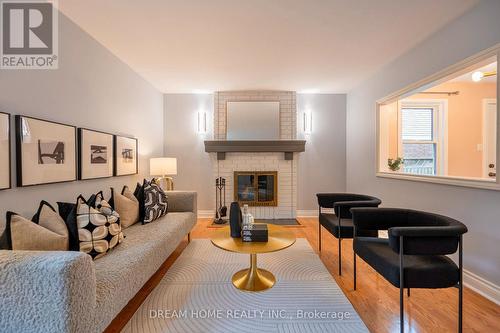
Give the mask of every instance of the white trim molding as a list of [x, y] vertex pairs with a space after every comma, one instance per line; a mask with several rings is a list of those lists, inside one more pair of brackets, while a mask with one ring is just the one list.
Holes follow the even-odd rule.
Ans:
[[314, 210], [297, 210], [296, 212], [296, 216], [299, 217], [318, 217], [318, 210], [316, 209]]
[[490, 190], [500, 191], [500, 185], [495, 180], [477, 179], [454, 177], [429, 176], [421, 175], [407, 174], [396, 172], [378, 172], [375, 177], [387, 178], [410, 181], [431, 183], [448, 185], [466, 187], [483, 189]]
[[215, 214], [215, 211], [213, 210], [198, 210], [197, 213], [197, 217], [200, 218], [214, 218]]
[[482, 296], [493, 302], [498, 305], [500, 305], [500, 286], [496, 285], [493, 283], [465, 269], [464, 268], [463, 273], [464, 286], [468, 287]]

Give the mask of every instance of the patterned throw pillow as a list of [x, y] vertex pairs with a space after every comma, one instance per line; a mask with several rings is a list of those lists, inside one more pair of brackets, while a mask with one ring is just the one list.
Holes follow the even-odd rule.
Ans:
[[119, 222], [119, 216], [102, 197], [102, 192], [96, 196], [96, 208], [91, 207], [89, 203], [80, 195], [77, 200], [76, 217], [80, 247], [80, 251], [87, 253], [95, 260], [105, 255], [109, 250], [113, 248], [123, 240], [123, 236]]
[[144, 224], [145, 210], [144, 203], [145, 199], [144, 194], [144, 188], [149, 185], [150, 185], [151, 182], [145, 179], [144, 178], [142, 186], [140, 183], [138, 183], [134, 192], [134, 196], [135, 196], [139, 203], [139, 220], [143, 222]]
[[102, 214], [106, 215], [109, 219], [118, 218], [117, 222], [112, 225], [114, 227], [119, 226], [119, 232], [115, 236], [115, 230], [110, 229], [110, 233], [114, 236], [110, 242], [111, 249], [117, 245], [116, 242], [120, 243], [123, 241], [124, 237], [122, 230], [121, 221], [120, 215], [112, 207], [106, 200], [104, 200], [102, 191], [96, 195], [95, 203], [94, 207], [98, 209]]
[[146, 224], [158, 219], [163, 216], [167, 214], [168, 208], [167, 194], [157, 185], [152, 182], [144, 186], [144, 218], [143, 223]]

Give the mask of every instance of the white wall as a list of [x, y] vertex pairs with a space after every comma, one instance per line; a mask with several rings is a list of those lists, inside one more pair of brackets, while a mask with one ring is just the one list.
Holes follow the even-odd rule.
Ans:
[[500, 252], [498, 248], [500, 241], [500, 192], [399, 180], [382, 179], [375, 176], [376, 168], [376, 100], [434, 73], [495, 44], [500, 42], [500, 1], [482, 1], [479, 5], [453, 22], [406, 54], [401, 57], [348, 94], [347, 109], [347, 191], [367, 193], [379, 196], [383, 201], [383, 206], [406, 207], [444, 214], [462, 221], [468, 226], [469, 230], [464, 239], [464, 264], [466, 269], [495, 284], [500, 286]]
[[[139, 172], [146, 176], [149, 171], [149, 155], [161, 155], [163, 151], [163, 95], [159, 92], [101, 45], [61, 14], [59, 20], [59, 70], [0, 70], [0, 110], [13, 114], [21, 114], [119, 134], [133, 135], [139, 139]], [[124, 184], [133, 185], [140, 176], [129, 176], [20, 188], [15, 188], [15, 164], [12, 163], [14, 189], [0, 191], [0, 231], [4, 228], [5, 211], [11, 210], [29, 217], [36, 211], [39, 200], [44, 199], [54, 204], [57, 200], [74, 202], [80, 193], [87, 195], [103, 189], [108, 196], [110, 186], [120, 187]], [[13, 143], [13, 161], [15, 151]]]
[[[174, 178], [175, 189], [184, 190], [194, 190], [198, 192], [198, 209], [202, 211], [205, 210], [214, 210], [215, 204], [215, 180], [212, 171], [212, 162], [209, 154], [204, 151], [204, 140], [209, 139], [213, 139], [213, 113], [214, 103], [212, 94], [165, 94], [164, 100], [165, 156], [172, 157], [176, 157], [178, 162], [178, 174]], [[203, 135], [197, 134], [197, 115], [200, 110], [206, 112], [207, 126], [207, 132]]]
[[[316, 192], [344, 192], [346, 188], [346, 145], [345, 141], [346, 135], [345, 129], [346, 115], [346, 95], [342, 94], [297, 94], [298, 128], [298, 138], [307, 140], [305, 153], [299, 153], [298, 174], [298, 213], [317, 213], [317, 208]], [[311, 112], [313, 129], [311, 134], [304, 135], [303, 126], [303, 114], [308, 108]]]

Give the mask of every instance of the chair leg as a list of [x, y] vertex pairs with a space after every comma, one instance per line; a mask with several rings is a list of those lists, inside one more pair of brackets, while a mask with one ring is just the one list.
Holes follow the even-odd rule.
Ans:
[[320, 253], [321, 251], [321, 237], [322, 239], [321, 234], [321, 225], [322, 224], [318, 223], [319, 226], [318, 231], [318, 247]]
[[407, 297], [410, 297], [410, 288], [407, 288]]
[[400, 282], [399, 280], [400, 288], [400, 333], [404, 333], [404, 296], [403, 298], [404, 292], [404, 271], [403, 250], [403, 236], [400, 236], [400, 246], [399, 250], [400, 264]]
[[342, 273], [342, 268], [341, 263], [342, 263], [341, 246], [341, 242], [342, 240], [339, 236], [338, 243], [338, 257], [339, 263], [338, 261], [339, 275], [340, 277]]
[[342, 272], [342, 263], [341, 246], [342, 237], [341, 234], [341, 219], [340, 215], [341, 213], [339, 208], [338, 230], [338, 253], [339, 271], [339, 276], [341, 276]]
[[462, 323], [463, 317], [462, 319], [463, 309], [463, 277], [462, 256], [462, 243], [463, 237], [461, 234], [459, 242], [459, 304], [458, 309], [459, 307], [458, 320], [458, 333], [462, 333]]
[[191, 234], [190, 231], [187, 235], [187, 240], [189, 244], [191, 241]]
[[353, 278], [353, 282], [354, 290], [356, 290], [357, 284], [356, 277], [357, 279], [356, 275], [357, 273], [356, 258], [356, 254], [354, 251], [353, 262], [353, 272], [354, 270]]

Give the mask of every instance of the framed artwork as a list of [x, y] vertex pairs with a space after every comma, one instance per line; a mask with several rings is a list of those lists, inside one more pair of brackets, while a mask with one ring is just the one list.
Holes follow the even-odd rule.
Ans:
[[74, 181], [77, 179], [77, 165], [76, 161], [77, 157], [77, 131], [75, 126], [68, 125], [35, 118], [18, 115], [15, 118], [16, 138], [17, 184], [22, 187], [44, 184]]
[[132, 175], [138, 173], [138, 140], [134, 138], [127, 137], [115, 135], [114, 138], [115, 163], [114, 174], [115, 176]]
[[78, 179], [82, 180], [99, 178], [112, 177], [113, 175], [114, 159], [114, 146], [113, 135], [108, 133], [82, 128], [78, 128], [78, 144], [79, 160]]
[[11, 188], [11, 152], [10, 129], [10, 114], [0, 112], [0, 190], [7, 189]]

